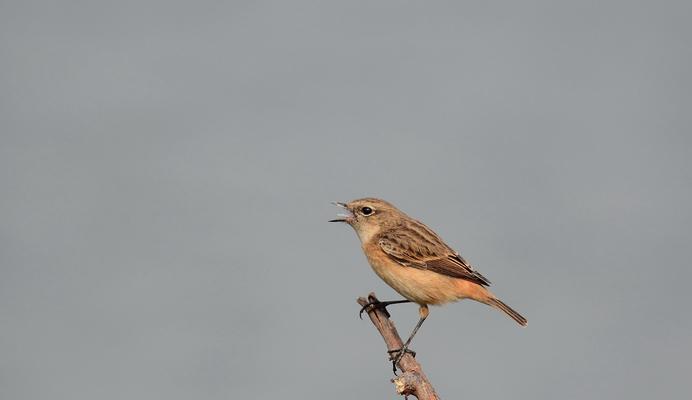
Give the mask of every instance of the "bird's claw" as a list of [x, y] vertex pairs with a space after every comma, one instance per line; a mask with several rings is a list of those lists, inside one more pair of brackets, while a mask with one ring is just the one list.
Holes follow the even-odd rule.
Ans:
[[362, 307], [359, 312], [359, 317], [362, 321], [362, 314], [367, 311], [369, 312], [371, 308], [377, 308], [381, 309], [389, 319], [390, 315], [386, 308], [389, 304], [388, 302], [372, 301], [368, 301], [368, 303], [362, 306]]
[[[390, 360], [392, 360], [393, 356], [394, 353], [398, 354], [402, 352], [402, 350], [400, 349], [396, 349], [392, 350], [389, 350], [386, 352], [390, 354]], [[416, 352], [407, 348], [405, 349], [404, 349], [403, 353], [407, 353], [412, 355], [415, 359], [416, 355]]]
[[389, 358], [392, 361], [393, 371], [396, 376], [397, 370], [397, 365], [406, 353], [411, 354], [415, 359], [416, 355], [416, 352], [407, 348], [403, 348], [405, 349], [400, 349], [388, 350]]

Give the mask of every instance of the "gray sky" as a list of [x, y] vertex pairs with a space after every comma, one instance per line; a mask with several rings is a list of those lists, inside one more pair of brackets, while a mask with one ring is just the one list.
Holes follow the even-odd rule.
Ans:
[[[494, 283], [493, 291], [530, 319], [526, 330], [487, 307], [469, 301], [435, 309], [412, 345], [439, 393], [445, 398], [526, 399], [614, 399], [685, 398], [692, 392], [692, 331], [689, 259], [692, 217], [692, 78], [692, 5], [684, 1], [384, 2], [3, 1], [0, 5], [0, 319], [0, 399], [62, 399], [395, 398], [383, 343], [369, 322], [358, 320], [355, 298], [374, 289], [383, 300], [399, 297], [372, 273], [350, 228], [326, 223], [336, 212], [328, 202], [372, 195], [385, 198], [432, 227]], [[408, 333], [418, 316], [414, 305], [391, 308], [400, 331]]]

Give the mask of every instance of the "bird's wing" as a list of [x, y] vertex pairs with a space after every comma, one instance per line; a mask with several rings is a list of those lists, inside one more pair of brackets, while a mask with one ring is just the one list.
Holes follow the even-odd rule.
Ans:
[[456, 252], [449, 248], [434, 232], [420, 223], [416, 225], [409, 225], [385, 231], [379, 235], [378, 244], [385, 253], [395, 261], [404, 266], [427, 270], [444, 275], [473, 282], [483, 286], [489, 286], [490, 282], [478, 272]]

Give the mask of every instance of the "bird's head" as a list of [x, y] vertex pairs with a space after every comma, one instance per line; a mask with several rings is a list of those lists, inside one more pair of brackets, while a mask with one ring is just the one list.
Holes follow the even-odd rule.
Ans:
[[382, 228], [396, 224], [405, 214], [389, 203], [383, 200], [375, 198], [362, 198], [347, 203], [333, 202], [333, 204], [343, 208], [344, 212], [340, 213], [336, 219], [330, 220], [330, 222], [343, 222], [348, 224], [353, 227], [362, 242], [365, 243], [382, 229]]

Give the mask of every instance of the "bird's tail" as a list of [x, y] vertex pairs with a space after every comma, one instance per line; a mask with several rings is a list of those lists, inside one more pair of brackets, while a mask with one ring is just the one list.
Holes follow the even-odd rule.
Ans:
[[487, 304], [504, 312], [518, 323], [523, 326], [527, 326], [527, 320], [523, 316], [506, 304], [500, 300], [496, 298], [489, 298], [486, 303]]

